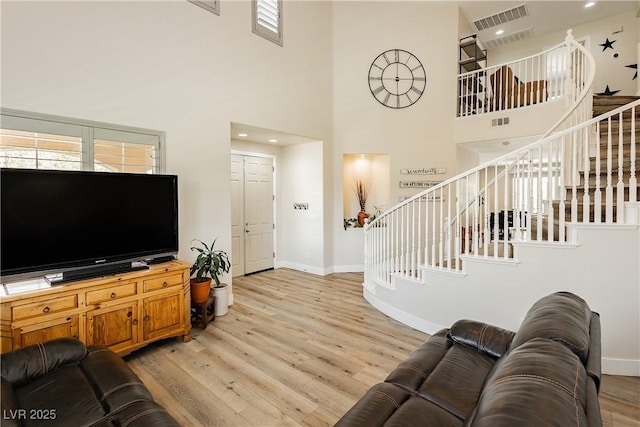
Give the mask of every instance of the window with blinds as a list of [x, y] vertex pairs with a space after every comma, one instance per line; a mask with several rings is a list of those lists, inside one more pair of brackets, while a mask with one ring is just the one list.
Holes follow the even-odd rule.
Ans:
[[282, 28], [282, 0], [252, 0], [252, 21], [253, 32], [281, 46], [283, 45]]
[[11, 168], [50, 169], [69, 170], [82, 170], [82, 139], [77, 137], [7, 129], [0, 129], [0, 167]]
[[187, 0], [190, 2], [196, 5], [217, 15], [220, 15], [220, 2], [217, 0]]
[[2, 110], [0, 132], [0, 167], [67, 170], [86, 170], [104, 172], [117, 172], [155, 174], [163, 172], [162, 152], [163, 132], [99, 123], [78, 121], [71, 119], [20, 112]]

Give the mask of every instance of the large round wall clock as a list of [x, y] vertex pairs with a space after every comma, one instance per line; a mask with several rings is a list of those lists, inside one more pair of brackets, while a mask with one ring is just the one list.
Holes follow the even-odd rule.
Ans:
[[382, 52], [372, 63], [368, 75], [369, 86], [372, 94], [378, 102], [387, 107], [397, 109], [409, 107], [415, 103], [423, 94], [426, 84], [426, 74], [423, 66], [416, 56], [405, 50], [399, 49], [393, 49]]

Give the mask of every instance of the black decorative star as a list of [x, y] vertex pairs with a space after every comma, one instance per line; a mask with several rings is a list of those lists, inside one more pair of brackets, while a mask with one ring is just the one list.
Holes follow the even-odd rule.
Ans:
[[633, 64], [625, 66], [627, 68], [635, 69], [636, 71], [632, 79], [633, 80], [635, 80], [636, 79], [638, 75], [637, 68], [637, 63], [635, 64]]
[[605, 42], [606, 43], [598, 44], [603, 47], [603, 52], [608, 48], [614, 49], [613, 48], [613, 43], [617, 42], [615, 41], [617, 40], [609, 41], [608, 37]]
[[605, 91], [606, 92], [596, 93], [596, 95], [601, 96], [612, 96], [619, 92], [621, 90], [617, 90], [611, 91], [608, 85], [607, 84]]

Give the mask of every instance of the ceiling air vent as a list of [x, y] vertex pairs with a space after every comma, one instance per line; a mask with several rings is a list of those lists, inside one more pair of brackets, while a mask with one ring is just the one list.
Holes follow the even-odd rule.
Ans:
[[524, 4], [514, 8], [474, 21], [474, 25], [478, 31], [484, 30], [493, 27], [503, 24], [507, 22], [528, 16], [528, 12], [526, 7]]
[[486, 48], [491, 49], [503, 46], [509, 43], [534, 37], [534, 30], [530, 28], [525, 30], [502, 37], [497, 39], [489, 40], [484, 42]]

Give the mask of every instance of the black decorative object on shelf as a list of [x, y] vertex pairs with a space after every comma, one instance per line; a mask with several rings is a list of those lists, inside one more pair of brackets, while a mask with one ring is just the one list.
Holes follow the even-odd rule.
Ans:
[[599, 44], [599, 46], [603, 46], [603, 53], [606, 49], [610, 48], [613, 49], [613, 43], [614, 43], [618, 40], [615, 40], [611, 41], [607, 38], [605, 42], [601, 44]]
[[600, 93], [596, 93], [596, 95], [601, 96], [612, 96], [621, 91], [619, 90], [610, 90], [609, 85], [607, 85], [605, 91]]
[[390, 108], [399, 109], [408, 107], [417, 102], [424, 92], [426, 85], [426, 73], [422, 64], [416, 56], [405, 50], [399, 49], [391, 49], [382, 53], [373, 61], [369, 70], [368, 78], [370, 90], [375, 99], [383, 105]]
[[632, 79], [633, 80], [635, 80], [636, 79], [638, 75], [637, 68], [637, 63], [635, 64], [633, 64], [627, 65], [624, 67], [629, 68], [636, 70], [634, 75]]

